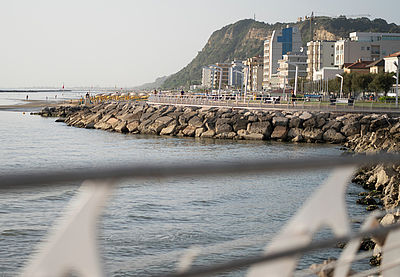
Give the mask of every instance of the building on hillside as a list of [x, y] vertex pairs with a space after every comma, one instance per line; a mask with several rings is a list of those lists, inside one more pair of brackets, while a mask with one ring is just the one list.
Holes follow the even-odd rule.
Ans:
[[[397, 71], [397, 67], [398, 66], [400, 66], [400, 52], [395, 52], [397, 53], [394, 53], [385, 57], [384, 59], [385, 63], [385, 72], [390, 73], [395, 72]], [[396, 63], [398, 65], [396, 67]]]
[[381, 60], [375, 61], [371, 63], [367, 66], [369, 68], [369, 72], [374, 74], [383, 73], [385, 70], [385, 63], [384, 59], [379, 59]]
[[315, 72], [314, 73], [313, 79], [314, 81], [321, 80], [331, 80], [337, 78], [336, 74], [341, 74], [345, 71], [344, 70], [337, 67], [325, 67], [320, 70]]
[[229, 69], [229, 79], [228, 83], [230, 87], [240, 89], [243, 87], [244, 79], [243, 80], [244, 74], [244, 68], [245, 66], [242, 61], [236, 61], [236, 60], [231, 63], [231, 67]]
[[314, 73], [320, 70], [325, 67], [334, 67], [335, 43], [337, 41], [311, 41], [307, 43], [307, 79], [313, 80]]
[[288, 27], [281, 30], [276, 30], [265, 40], [264, 45], [264, 53], [263, 86], [265, 89], [271, 86], [273, 82], [272, 78], [277, 78], [278, 68], [278, 61], [282, 59], [288, 52], [298, 52], [302, 49], [302, 44], [301, 33], [297, 27]]
[[254, 56], [256, 57], [249, 58], [245, 61], [244, 62], [246, 74], [248, 74], [247, 79], [248, 83], [247, 84], [247, 89], [250, 91], [260, 91], [262, 90], [263, 78], [263, 72], [264, 60], [262, 56]]
[[384, 57], [400, 50], [400, 33], [373, 33], [355, 32], [350, 34], [350, 39], [340, 40], [335, 43], [335, 66], [339, 66], [341, 67], [346, 63], [351, 63], [354, 61], [359, 59], [372, 61], [376, 61]]
[[307, 57], [304, 53], [298, 52], [300, 53], [294, 53], [288, 52], [290, 53], [285, 54], [281, 60], [279, 60], [278, 77], [278, 83], [283, 85], [284, 84], [288, 84], [288, 81], [295, 78], [296, 67], [294, 64], [298, 64], [298, 78], [303, 77], [304, 79], [307, 75]]
[[343, 67], [345, 73], [370, 73], [370, 69], [368, 66], [373, 62], [371, 61], [364, 61], [360, 59], [359, 60], [353, 63], [345, 63]]

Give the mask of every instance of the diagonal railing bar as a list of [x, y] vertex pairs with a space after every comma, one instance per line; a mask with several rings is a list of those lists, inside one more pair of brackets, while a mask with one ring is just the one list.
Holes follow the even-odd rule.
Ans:
[[[328, 239], [321, 241], [312, 242], [306, 246], [302, 246], [269, 253], [261, 256], [256, 256], [239, 259], [235, 259], [225, 263], [214, 265], [194, 267], [189, 271], [182, 273], [163, 274], [164, 277], [189, 277], [204, 276], [223, 272], [236, 270], [256, 264], [260, 263], [273, 261], [281, 258], [304, 254], [313, 251], [336, 246], [339, 243], [346, 243], [352, 240], [372, 236], [382, 236], [386, 235], [392, 231], [400, 229], [400, 223], [382, 227], [378, 227], [370, 230], [348, 235]], [[155, 275], [152, 277], [161, 277], [161, 275]]]
[[259, 173], [269, 173], [291, 171], [295, 170], [299, 171], [304, 170], [321, 169], [350, 166], [364, 166], [381, 163], [400, 163], [400, 155], [390, 154], [378, 154], [376, 155], [363, 155], [338, 157], [310, 158], [305, 158], [286, 160], [262, 160], [222, 161], [174, 164], [170, 165], [161, 164], [155, 165], [124, 165], [107, 167], [55, 170], [49, 169], [45, 171], [38, 171], [30, 173], [23, 173], [5, 174], [0, 177], [0, 189], [11, 189], [26, 188], [46, 186], [46, 184], [73, 182], [90, 179], [97, 180], [112, 178], [118, 179], [129, 178], [145, 179], [152, 178], [164, 178], [193, 176], [237, 174]]

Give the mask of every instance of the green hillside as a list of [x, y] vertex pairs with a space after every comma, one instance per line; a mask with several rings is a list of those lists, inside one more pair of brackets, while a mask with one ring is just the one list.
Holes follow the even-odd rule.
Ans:
[[[287, 26], [298, 26], [302, 35], [303, 43], [306, 44], [310, 39], [310, 22], [306, 21], [295, 23], [282, 23], [268, 24], [250, 19], [246, 19], [226, 26], [221, 29], [214, 32], [210, 37], [207, 43], [192, 61], [185, 67], [178, 72], [168, 77], [164, 82], [162, 88], [175, 88], [183, 86], [187, 87], [192, 84], [201, 84], [201, 70], [203, 66], [209, 65], [218, 62], [229, 62], [235, 59], [244, 59], [258, 55], [263, 55], [263, 44], [265, 39], [273, 30], [283, 28]], [[385, 20], [381, 19], [370, 20], [367, 18], [347, 19], [346, 17], [333, 18], [325, 17], [317, 17], [313, 19], [313, 31], [315, 39], [337, 39], [341, 37], [347, 37], [350, 32], [358, 31], [365, 32], [400, 32], [400, 26], [393, 24], [388, 24]]]

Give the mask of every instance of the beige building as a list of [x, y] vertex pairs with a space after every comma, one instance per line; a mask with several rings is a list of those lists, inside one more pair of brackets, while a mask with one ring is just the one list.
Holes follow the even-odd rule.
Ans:
[[244, 65], [246, 66], [245, 70], [248, 74], [247, 79], [248, 83], [247, 84], [247, 89], [250, 91], [261, 91], [263, 87], [263, 72], [264, 60], [262, 56], [255, 56], [244, 61]]
[[313, 80], [315, 72], [319, 71], [325, 67], [333, 67], [334, 65], [335, 45], [335, 41], [311, 41], [307, 43], [307, 79]]
[[279, 60], [278, 77], [278, 83], [281, 85], [288, 84], [289, 80], [294, 79], [295, 77], [296, 67], [294, 64], [298, 64], [298, 78], [303, 77], [303, 78], [307, 76], [307, 56], [302, 53], [289, 53], [285, 55], [284, 54], [283, 59]]
[[335, 43], [335, 66], [342, 66], [347, 63], [352, 63], [360, 59], [363, 60], [376, 61], [386, 56], [394, 53], [400, 50], [400, 33], [371, 33], [355, 32], [350, 34], [350, 39], [344, 40], [340, 40]]

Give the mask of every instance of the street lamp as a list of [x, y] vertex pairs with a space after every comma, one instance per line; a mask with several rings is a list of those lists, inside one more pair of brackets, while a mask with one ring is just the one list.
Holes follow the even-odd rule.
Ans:
[[[287, 63], [287, 64], [292, 65], [294, 65], [296, 67], [295, 76], [295, 82], [294, 95], [297, 96], [297, 86], [298, 72], [298, 68], [299, 64], [298, 63], [288, 62]], [[288, 71], [289, 73], [289, 68]]]
[[341, 78], [341, 82], [340, 93], [340, 98], [342, 98], [343, 84], [343, 78], [344, 80], [343, 76], [342, 76], [338, 74], [334, 75], [339, 78]]
[[394, 65], [395, 65], [397, 69], [396, 70], [396, 108], [398, 108], [398, 98], [399, 82], [399, 66], [397, 62], [395, 60]]

